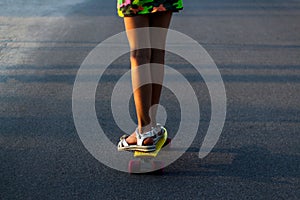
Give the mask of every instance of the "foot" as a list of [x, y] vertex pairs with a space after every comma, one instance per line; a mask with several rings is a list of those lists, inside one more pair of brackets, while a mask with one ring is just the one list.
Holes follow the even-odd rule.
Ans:
[[138, 129], [137, 128], [135, 132], [128, 136], [129, 135], [123, 135], [120, 139], [119, 143], [118, 144], [118, 151], [133, 151], [137, 150], [138, 151], [142, 151], [146, 152], [155, 151], [157, 143], [164, 134], [163, 134], [165, 129], [162, 125], [158, 124], [154, 126], [156, 127], [151, 127], [150, 130], [152, 131], [147, 131], [142, 133], [138, 133]]
[[[157, 139], [158, 140], [161, 137], [164, 132], [164, 131], [163, 127], [164, 128], [161, 124], [157, 123], [156, 125], [152, 126], [152, 130], [153, 129], [155, 134], [157, 135], [151, 138], [147, 138], [143, 141], [143, 145], [153, 145]], [[129, 145], [133, 145], [137, 144], [137, 141], [136, 134], [134, 131], [127, 139], [126, 137], [126, 141]]]
[[[130, 145], [134, 145], [138, 143], [137, 142], [136, 134], [134, 131], [130, 136], [126, 138], [126, 142]], [[153, 138], [147, 138], [143, 141], [143, 145], [153, 145], [154, 141], [153, 142]]]
[[153, 132], [152, 130], [141, 134], [140, 132], [139, 134], [137, 129], [134, 133], [129, 136], [127, 135], [123, 135], [120, 139], [119, 143], [118, 144], [118, 151], [141, 151], [148, 152], [155, 151], [156, 147], [153, 140]]

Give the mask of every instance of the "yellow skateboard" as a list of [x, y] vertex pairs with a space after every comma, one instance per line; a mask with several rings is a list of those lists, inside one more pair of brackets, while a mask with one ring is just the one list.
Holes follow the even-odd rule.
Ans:
[[164, 165], [163, 161], [158, 161], [153, 159], [158, 156], [158, 154], [163, 147], [171, 142], [171, 139], [168, 138], [167, 130], [164, 127], [164, 133], [163, 135], [156, 144], [156, 150], [152, 152], [148, 152], [134, 151], [134, 158], [137, 158], [129, 161], [128, 170], [129, 173], [138, 173], [157, 172], [163, 172]]

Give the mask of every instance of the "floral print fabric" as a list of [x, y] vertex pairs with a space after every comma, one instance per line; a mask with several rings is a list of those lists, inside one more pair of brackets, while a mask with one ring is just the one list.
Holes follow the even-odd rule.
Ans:
[[118, 14], [120, 17], [133, 16], [142, 14], [146, 14], [158, 12], [163, 11], [173, 11], [175, 12], [180, 10], [183, 9], [183, 5], [182, 0], [118, 0], [117, 6], [118, 10]]

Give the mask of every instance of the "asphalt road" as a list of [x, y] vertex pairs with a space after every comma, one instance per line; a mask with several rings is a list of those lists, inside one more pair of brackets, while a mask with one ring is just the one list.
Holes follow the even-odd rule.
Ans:
[[[174, 15], [171, 28], [186, 34], [197, 41], [206, 49], [217, 65], [224, 81], [227, 95], [227, 115], [222, 135], [211, 153], [203, 159], [198, 159], [198, 153], [210, 121], [210, 98], [204, 82], [187, 61], [171, 53], [167, 54], [167, 64], [185, 75], [196, 92], [200, 104], [201, 116], [199, 131], [191, 146], [181, 158], [167, 167], [162, 175], [147, 174], [139, 175], [132, 175], [112, 169], [104, 165], [92, 156], [82, 143], [75, 128], [72, 113], [72, 91], [77, 70], [90, 51], [103, 40], [124, 30], [122, 20], [115, 13], [115, 1], [91, 0], [85, 2], [51, 1], [44, 3], [35, 1], [31, 3], [4, 1], [0, 1], [0, 157], [0, 199], [252, 199], [300, 199], [299, 181], [300, 177], [300, 55], [300, 0], [242, 0], [209, 0], [185, 1], [185, 10]], [[123, 55], [109, 66], [104, 78], [100, 80], [96, 95], [96, 110], [99, 122], [110, 140], [115, 144], [122, 133], [115, 123], [110, 110], [110, 97], [112, 90], [118, 79], [129, 67], [128, 55]], [[180, 119], [177, 101], [169, 90], [165, 89], [163, 93], [162, 104], [166, 106], [167, 118], [166, 124], [171, 135], [176, 133]]]

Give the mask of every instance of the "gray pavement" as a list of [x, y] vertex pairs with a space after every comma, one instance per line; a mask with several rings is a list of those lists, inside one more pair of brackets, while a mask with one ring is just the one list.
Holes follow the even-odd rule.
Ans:
[[[222, 75], [225, 85], [228, 99], [227, 116], [224, 129], [219, 141], [211, 153], [203, 159], [198, 159], [198, 152], [210, 120], [210, 100], [206, 86], [201, 78], [184, 59], [172, 54], [167, 54], [167, 64], [185, 75], [197, 93], [200, 104], [201, 116], [199, 131], [192, 145], [180, 159], [166, 168], [164, 175], [131, 175], [108, 168], [93, 157], [84, 147], [77, 134], [72, 115], [72, 90], [76, 74], [83, 60], [94, 47], [106, 38], [123, 31], [122, 20], [115, 15], [115, 1], [96, 0], [82, 1], [64, 1], [22, 2], [0, 1], [0, 162], [0, 199], [300, 199], [300, 159], [299, 137], [300, 129], [300, 0], [260, 0], [209, 0], [185, 1], [185, 9], [179, 14], [174, 15], [171, 28], [186, 34], [199, 42], [209, 53], [216, 63]], [[116, 143], [122, 133], [115, 124], [110, 109], [110, 96], [117, 79], [129, 68], [128, 55], [124, 55], [112, 63], [98, 86], [96, 108], [100, 124], [112, 142]], [[171, 135], [176, 132], [180, 118], [178, 104], [169, 91], [165, 88], [161, 102], [172, 115], [168, 117], [166, 125]]]

